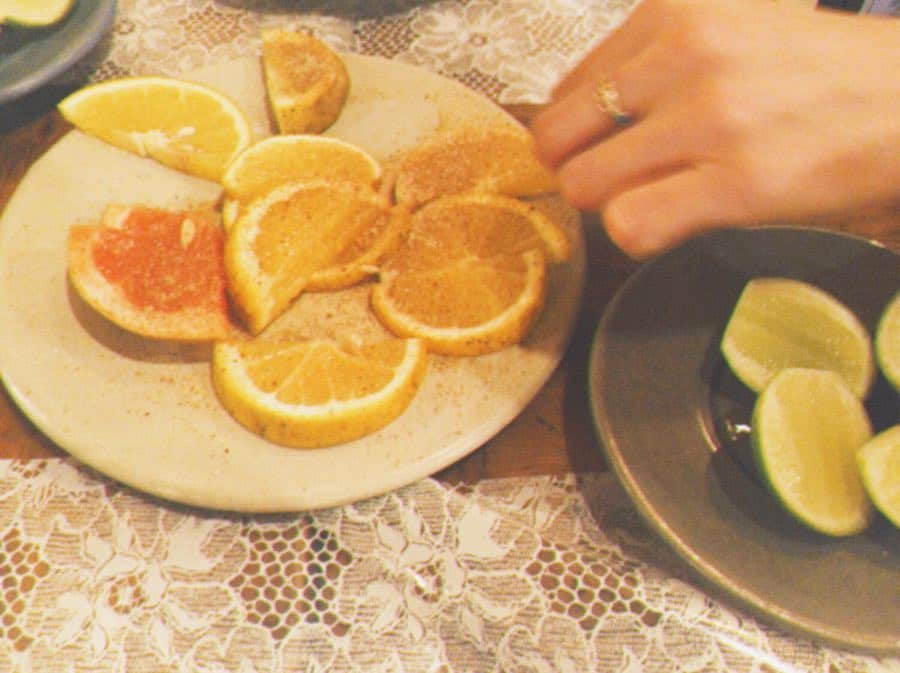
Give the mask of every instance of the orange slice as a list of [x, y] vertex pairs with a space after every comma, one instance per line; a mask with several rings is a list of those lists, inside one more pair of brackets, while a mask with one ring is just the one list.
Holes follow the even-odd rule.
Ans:
[[326, 136], [304, 134], [272, 136], [253, 144], [238, 155], [225, 172], [222, 182], [229, 197], [245, 200], [256, 197], [284, 183], [316, 179], [352, 182], [358, 182], [375, 188], [382, 172], [380, 164], [363, 149], [343, 140]]
[[262, 62], [267, 95], [279, 131], [284, 134], [307, 133], [318, 133], [328, 128], [337, 118], [342, 110], [349, 92], [350, 82], [349, 74], [343, 60], [323, 42], [308, 34], [274, 29], [262, 31]]
[[229, 98], [206, 86], [170, 78], [149, 76], [123, 78], [91, 85], [73, 93], [59, 103], [58, 108], [64, 118], [82, 131], [127, 151], [152, 158], [169, 167], [213, 181], [219, 181], [226, 165], [251, 142], [249, 123], [241, 110]]
[[518, 197], [549, 193], [559, 189], [554, 176], [539, 163], [535, 156], [531, 139], [524, 129], [494, 126], [483, 128], [468, 128], [440, 135], [410, 150], [399, 163], [395, 191], [397, 201], [414, 207], [440, 196], [472, 191], [480, 191]]
[[222, 213], [224, 225], [227, 231], [239, 215], [240, 209], [249, 201], [260, 196], [285, 183], [309, 180], [323, 180], [343, 182], [354, 182], [376, 189], [382, 173], [381, 164], [363, 149], [337, 138], [308, 134], [271, 136], [252, 145], [239, 154], [227, 169], [222, 179], [225, 190]]
[[546, 260], [561, 261], [569, 255], [569, 243], [560, 227], [540, 211], [515, 199], [488, 194], [463, 194], [434, 200], [413, 214], [409, 233], [382, 266], [379, 283], [372, 289], [371, 302], [375, 314], [388, 329], [398, 336], [422, 338], [432, 352], [450, 355], [476, 355], [496, 351], [521, 341], [543, 306], [546, 290]]
[[215, 390], [225, 408], [245, 427], [271, 441], [291, 447], [308, 448], [327, 446], [351, 441], [380, 429], [400, 415], [411, 402], [425, 373], [427, 362], [426, 348], [420, 341], [391, 339], [349, 347], [325, 339], [286, 343], [268, 342], [263, 340], [218, 342], [213, 349], [212, 378]]
[[70, 231], [68, 243], [69, 276], [76, 291], [93, 308], [120, 327], [140, 335], [163, 339], [198, 341], [223, 338], [234, 332], [228, 314], [223, 256], [223, 236], [221, 228], [211, 212], [202, 210], [178, 212], [140, 206], [108, 208], [101, 225], [75, 225]]
[[350, 286], [376, 274], [378, 261], [388, 252], [400, 233], [405, 230], [409, 217], [404, 209], [392, 207], [369, 187], [356, 184], [324, 181], [310, 181], [282, 185], [248, 205], [231, 227], [225, 249], [225, 261], [230, 293], [247, 325], [253, 333], [259, 333], [289, 306], [303, 290], [332, 290]]

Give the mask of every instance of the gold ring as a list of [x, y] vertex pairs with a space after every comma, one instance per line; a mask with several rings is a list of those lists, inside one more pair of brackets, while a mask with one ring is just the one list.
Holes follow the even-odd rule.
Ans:
[[600, 79], [593, 93], [593, 97], [595, 102], [604, 112], [610, 116], [617, 125], [625, 125], [631, 122], [633, 119], [632, 115], [625, 111], [621, 104], [621, 97], [619, 91], [614, 82], [610, 78], [605, 76]]

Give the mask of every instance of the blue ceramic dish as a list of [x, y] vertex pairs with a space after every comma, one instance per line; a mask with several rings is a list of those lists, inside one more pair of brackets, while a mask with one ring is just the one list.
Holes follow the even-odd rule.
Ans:
[[116, 5], [115, 0], [77, 0], [69, 15], [61, 23], [48, 29], [26, 33], [18, 30], [13, 36], [8, 32], [0, 37], [0, 106], [30, 93], [65, 72], [89, 53], [111, 27], [115, 15]]

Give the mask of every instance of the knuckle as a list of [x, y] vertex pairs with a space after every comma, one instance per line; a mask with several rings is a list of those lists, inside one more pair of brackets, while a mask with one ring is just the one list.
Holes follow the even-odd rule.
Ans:
[[695, 70], [713, 70], [724, 62], [727, 56], [728, 40], [733, 33], [731, 27], [724, 24], [722, 17], [714, 8], [715, 3], [683, 1], [676, 4], [683, 5], [677, 13], [673, 13], [663, 29], [662, 39], [667, 43], [669, 53], [677, 54], [681, 63]]
[[746, 149], [732, 153], [727, 159], [728, 164], [716, 171], [715, 178], [723, 202], [728, 204], [729, 220], [736, 224], [748, 224], [760, 219], [761, 215], [769, 210], [777, 200], [781, 181], [772, 169]]
[[604, 201], [604, 190], [601, 181], [591, 167], [586, 165], [582, 157], [576, 157], [562, 168], [558, 174], [560, 189], [563, 198], [573, 207], [583, 210], [599, 209]]
[[702, 118], [704, 133], [714, 147], [722, 151], [727, 151], [742, 147], [752, 141], [754, 124], [753, 111], [746, 94], [739, 85], [724, 78], [710, 78], [699, 87], [696, 96], [695, 106]]

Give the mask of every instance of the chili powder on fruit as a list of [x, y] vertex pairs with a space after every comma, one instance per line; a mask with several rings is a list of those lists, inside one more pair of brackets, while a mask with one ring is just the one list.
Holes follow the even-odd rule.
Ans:
[[212, 216], [202, 211], [173, 212], [149, 207], [132, 207], [127, 210], [120, 226], [103, 228], [93, 249], [94, 263], [101, 274], [112, 284], [120, 288], [129, 302], [139, 309], [149, 309], [164, 312], [177, 312], [193, 306], [222, 312], [226, 304], [226, 288], [224, 258], [224, 233]]

